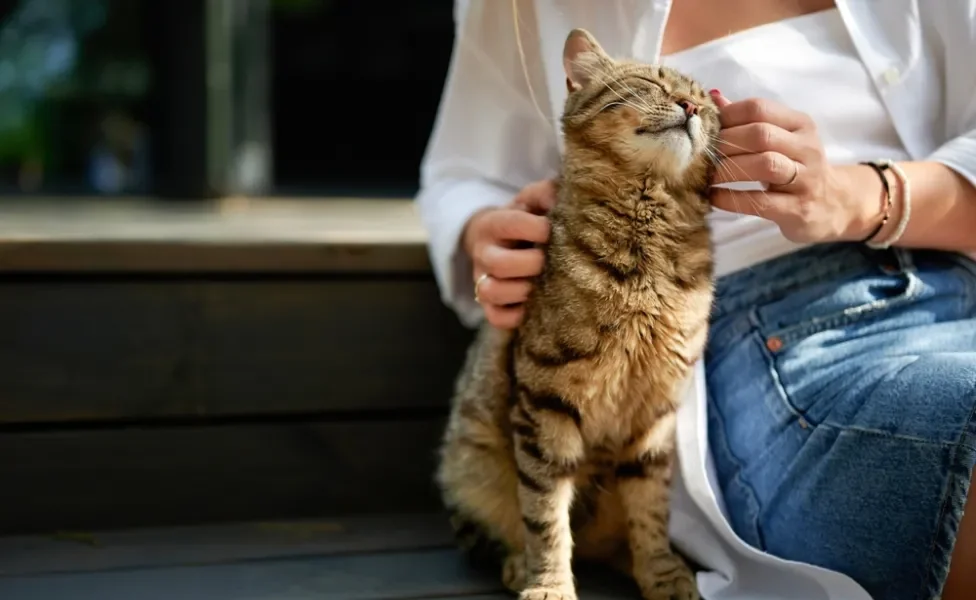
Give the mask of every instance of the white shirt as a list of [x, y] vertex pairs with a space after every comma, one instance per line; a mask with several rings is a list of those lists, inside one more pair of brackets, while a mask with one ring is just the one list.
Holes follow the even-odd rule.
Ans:
[[[610, 55], [635, 57], [650, 62], [659, 61], [662, 36], [671, 0], [518, 0], [519, 35], [526, 57], [528, 84], [518, 51], [510, 0], [457, 0], [455, 49], [438, 116], [422, 168], [418, 207], [429, 236], [430, 254], [443, 299], [467, 325], [474, 326], [483, 315], [474, 300], [470, 265], [458, 245], [462, 226], [478, 208], [506, 204], [523, 185], [557, 174], [561, 149], [555, 117], [560, 115], [565, 97], [562, 48], [567, 32], [576, 26], [591, 30]], [[976, 185], [976, 71], [971, 62], [976, 55], [976, 0], [932, 0], [920, 7], [921, 0], [836, 0], [837, 9], [860, 61], [898, 137], [905, 158], [940, 161]], [[706, 431], [704, 365], [697, 364], [678, 418], [679, 477], [675, 477], [671, 530], [676, 544], [706, 568], [697, 581], [706, 600], [869, 600], [868, 594], [852, 580], [838, 573], [773, 557], [744, 544], [734, 533], [725, 518], [711, 464]]]
[[[833, 8], [755, 27], [662, 57], [660, 62], [721, 90], [729, 99], [767, 98], [808, 114], [815, 120], [827, 159], [833, 164], [850, 164], [873, 159], [910, 160], [870, 75], [861, 61], [839, 11]], [[720, 276], [796, 250], [804, 246], [787, 240], [774, 222], [763, 218], [715, 209], [707, 216], [715, 249], [715, 273]], [[737, 182], [723, 187], [761, 189], [760, 182]]]

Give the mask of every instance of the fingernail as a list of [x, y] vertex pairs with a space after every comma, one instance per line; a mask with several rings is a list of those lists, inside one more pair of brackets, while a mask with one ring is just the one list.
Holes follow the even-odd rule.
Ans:
[[708, 93], [713, 96], [719, 96], [721, 95], [721, 91], [717, 89], [710, 89]]

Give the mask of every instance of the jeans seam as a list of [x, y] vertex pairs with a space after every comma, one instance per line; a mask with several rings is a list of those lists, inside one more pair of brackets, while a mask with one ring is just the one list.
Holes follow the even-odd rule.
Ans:
[[968, 281], [969, 285], [964, 286], [964, 292], [960, 300], [965, 303], [963, 308], [970, 307], [976, 302], [976, 264], [965, 256], [960, 256], [959, 261], [959, 268], [972, 277], [967, 277], [964, 281]]
[[721, 421], [722, 453], [736, 466], [736, 474], [732, 480], [738, 483], [740, 487], [748, 493], [753, 506], [750, 517], [752, 530], [761, 551], [765, 551], [765, 544], [762, 532], [759, 525], [759, 517], [761, 509], [757, 494], [753, 486], [746, 480], [741, 475], [744, 466], [742, 462], [729, 445], [725, 427], [725, 420], [724, 416], [715, 403], [711, 401], [709, 394], [709, 402], [710, 407]]
[[[855, 432], [916, 443], [923, 443], [927, 445], [948, 445], [950, 442], [937, 442], [923, 438], [899, 434], [893, 434], [890, 432], [867, 427], [857, 427], [837, 424], [831, 420], [828, 414], [818, 425], [828, 426], [834, 430]], [[868, 394], [868, 399], [874, 394], [878, 387], [884, 385], [894, 379], [918, 360], [918, 356], [914, 356], [912, 361], [902, 365], [895, 371], [886, 375], [884, 378], [879, 381], [868, 391], [862, 392]]]
[[806, 420], [805, 416], [793, 402], [783, 384], [776, 366], [775, 356], [762, 341], [764, 336], [759, 326], [757, 310], [755, 308], [750, 314], [750, 319], [755, 327], [754, 336], [756, 342], [760, 347], [760, 351], [766, 360], [766, 366], [774, 387], [782, 403], [793, 416], [798, 419], [802, 418]]
[[[934, 582], [933, 563], [936, 553], [939, 540], [943, 532], [942, 527], [951, 499], [951, 488], [958, 476], [952, 472], [946, 480], [943, 491], [943, 497], [937, 523], [937, 527], [930, 544], [929, 554], [923, 573], [924, 578], [917, 597], [921, 600], [928, 600], [925, 595], [927, 589], [934, 587], [939, 590], [938, 595], [940, 595], [945, 582]], [[969, 430], [973, 428], [974, 419], [976, 419], [976, 403], [974, 403], [967, 421], [962, 428], [956, 441], [953, 445], [951, 464], [955, 464], [961, 449], [965, 448], [973, 452], [973, 434]], [[970, 438], [968, 443], [963, 442], [965, 438]], [[951, 568], [951, 552], [949, 558]], [[963, 504], [967, 500], [963, 498]]]
[[867, 428], [840, 425], [826, 421], [819, 423], [810, 423], [817, 426], [837, 431], [861, 434], [914, 443], [917, 444], [931, 446], [937, 446], [949, 448], [961, 447], [976, 452], [976, 445], [968, 444], [961, 442], [951, 442], [934, 440], [900, 434], [892, 434], [888, 432]]

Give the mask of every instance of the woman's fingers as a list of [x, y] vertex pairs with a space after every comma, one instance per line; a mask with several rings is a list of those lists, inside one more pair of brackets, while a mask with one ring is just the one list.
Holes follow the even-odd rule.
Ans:
[[716, 89], [711, 89], [709, 93], [716, 105], [720, 110], [732, 102], [722, 94], [720, 90]]
[[501, 209], [492, 211], [485, 215], [485, 234], [489, 239], [522, 242], [546, 243], [549, 237], [550, 229], [549, 220], [544, 216], [536, 215], [519, 209]]
[[744, 154], [724, 159], [719, 162], [712, 183], [717, 184], [735, 182], [749, 182], [753, 181], [764, 182], [774, 185], [787, 185], [796, 175], [798, 179], [804, 168], [802, 164], [778, 152], [769, 151], [756, 154]]
[[716, 148], [718, 152], [726, 157], [767, 152], [775, 152], [799, 159], [805, 153], [805, 149], [802, 137], [775, 125], [764, 123], [752, 123], [721, 130]]
[[482, 305], [486, 319], [493, 326], [504, 329], [516, 328], [524, 317], [524, 304], [531, 292], [533, 278], [542, 273], [545, 260], [544, 251], [534, 246], [549, 242], [550, 225], [546, 214], [555, 206], [557, 199], [557, 184], [552, 180], [541, 180], [525, 186], [507, 206], [488, 209], [476, 213], [469, 220], [462, 237], [465, 251], [472, 258], [476, 298]]
[[531, 281], [523, 279], [500, 279], [490, 276], [482, 281], [478, 288], [478, 297], [483, 304], [504, 306], [523, 303], [527, 300], [532, 288]]
[[480, 246], [476, 251], [475, 260], [476, 271], [488, 273], [492, 277], [500, 279], [525, 278], [535, 277], [541, 273], [544, 265], [544, 255], [542, 250], [537, 248], [519, 249], [505, 248], [491, 243]]
[[786, 211], [794, 199], [790, 194], [753, 190], [745, 191], [718, 188], [714, 188], [711, 194], [711, 203], [713, 207], [730, 212], [761, 217], [772, 220], [778, 215]]
[[510, 306], [500, 306], [487, 304], [483, 306], [486, 320], [493, 326], [500, 329], [514, 329], [520, 325], [524, 317], [525, 310], [524, 305]]
[[542, 180], [530, 184], [524, 187], [515, 197], [512, 202], [512, 205], [535, 215], [545, 215], [554, 207], [557, 199], [557, 186], [553, 180]]
[[730, 103], [722, 108], [720, 114], [721, 127], [725, 129], [752, 123], [767, 123], [792, 132], [812, 125], [812, 121], [808, 115], [785, 106], [779, 103], [760, 98], [754, 98]]

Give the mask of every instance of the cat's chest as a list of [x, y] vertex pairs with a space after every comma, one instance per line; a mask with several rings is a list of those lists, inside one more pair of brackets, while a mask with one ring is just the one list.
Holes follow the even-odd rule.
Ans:
[[583, 422], [592, 428], [587, 437], [604, 439], [629, 436], [634, 420], [645, 421], [660, 413], [668, 411], [673, 401], [671, 390], [685, 367], [673, 350], [683, 346], [683, 334], [674, 324], [658, 318], [640, 316], [622, 323], [607, 342], [579, 394], [584, 415]]

